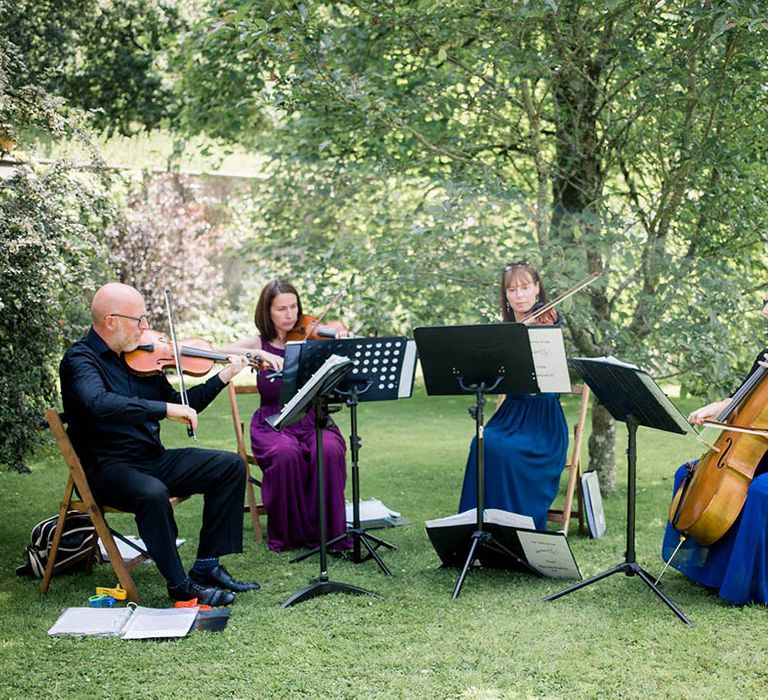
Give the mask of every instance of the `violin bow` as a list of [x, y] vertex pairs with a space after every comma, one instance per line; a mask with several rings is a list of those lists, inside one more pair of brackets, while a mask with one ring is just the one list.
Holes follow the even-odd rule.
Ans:
[[571, 287], [540, 308], [524, 317], [520, 323], [527, 324], [553, 308], [558, 304], [595, 281], [601, 276], [601, 272], [593, 272], [588, 275]]
[[[164, 290], [169, 327], [174, 357], [180, 384], [180, 393], [182, 405], [189, 407], [189, 402], [183, 374], [179, 349], [176, 338], [170, 286], [166, 286]], [[187, 435], [193, 439], [197, 440], [196, 432], [190, 423], [187, 427]]]
[[307, 331], [304, 339], [306, 340], [320, 325], [325, 316], [346, 292], [346, 288], [344, 288], [336, 294], [336, 295], [327, 306], [314, 323], [310, 324]]

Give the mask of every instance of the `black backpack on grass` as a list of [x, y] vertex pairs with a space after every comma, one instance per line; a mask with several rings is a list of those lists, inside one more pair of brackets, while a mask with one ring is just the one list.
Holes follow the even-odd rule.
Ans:
[[[86, 568], [90, 557], [94, 557], [92, 563], [101, 560], [98, 546], [94, 549], [94, 539], [97, 535], [89, 515], [75, 510], [68, 510], [53, 570], [54, 575]], [[16, 573], [20, 576], [29, 575], [41, 579], [45, 572], [58, 520], [58, 515], [43, 520], [33, 527], [30, 538], [30, 543], [26, 549], [26, 563], [16, 568]]]

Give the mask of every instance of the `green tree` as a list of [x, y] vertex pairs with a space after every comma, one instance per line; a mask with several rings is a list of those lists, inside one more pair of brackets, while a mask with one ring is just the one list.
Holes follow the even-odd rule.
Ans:
[[[456, 186], [501, 191], [521, 219], [527, 212], [527, 246], [536, 246], [547, 278], [561, 289], [588, 272], [601, 272], [601, 281], [575, 299], [567, 319], [572, 344], [583, 355], [617, 354], [665, 375], [679, 374], [689, 386], [719, 393], [732, 381], [733, 364], [749, 362], [756, 326], [743, 313], [756, 305], [755, 287], [764, 286], [766, 174], [764, 168], [766, 19], [759, 4], [745, 0], [651, 2], [628, 0], [392, 2], [222, 2], [189, 38], [196, 60], [185, 89], [214, 98], [186, 122], [187, 128], [215, 130], [220, 136], [257, 142], [268, 125], [275, 155], [289, 165], [288, 154], [310, 160], [362, 165], [373, 162], [391, 173], [427, 182], [426, 190]], [[606, 411], [598, 406], [594, 412], [589, 460], [600, 469], [602, 486], [611, 491], [615, 478], [615, 428]], [[251, 119], [225, 118], [212, 88], [218, 75], [240, 88], [237, 114], [259, 115]], [[294, 241], [299, 249], [323, 232], [332, 246], [332, 230], [313, 227]], [[483, 231], [488, 238], [506, 236], [503, 217]], [[422, 276], [408, 295], [431, 294]], [[358, 238], [372, 241], [367, 229]], [[448, 246], [445, 260], [455, 260]]]
[[74, 0], [67, 2], [52, 0], [0, 0], [0, 19], [6, 36], [12, 40], [24, 58], [24, 73], [18, 77], [23, 84], [35, 85], [50, 94], [64, 98], [69, 106], [89, 111], [90, 124], [98, 130], [129, 135], [141, 129], [153, 129], [167, 122], [177, 111], [166, 70], [167, 56], [166, 45], [184, 26], [174, 3], [157, 0]]

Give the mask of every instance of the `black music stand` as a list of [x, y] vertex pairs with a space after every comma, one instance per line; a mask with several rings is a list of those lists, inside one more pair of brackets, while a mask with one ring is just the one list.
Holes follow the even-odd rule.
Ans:
[[341, 379], [353, 368], [353, 362], [347, 358], [332, 355], [312, 376], [279, 413], [266, 419], [274, 428], [279, 429], [300, 419], [310, 407], [314, 409], [315, 429], [317, 458], [320, 573], [319, 577], [307, 587], [292, 595], [282, 603], [280, 607], [287, 607], [323, 594], [339, 592], [377, 596], [377, 594], [354, 585], [330, 581], [327, 572], [327, 560], [323, 444], [322, 432], [326, 414], [327, 396]]
[[683, 622], [695, 626], [684, 614], [657, 586], [653, 578], [636, 562], [635, 543], [635, 533], [636, 463], [637, 459], [636, 434], [639, 425], [684, 435], [692, 430], [685, 418], [645, 371], [610, 358], [595, 358], [591, 359], [575, 358], [568, 363], [577, 371], [615, 420], [626, 423], [628, 432], [627, 462], [628, 466], [627, 499], [626, 551], [623, 562], [584, 581], [580, 582], [549, 596], [544, 600], [551, 601], [617, 573], [623, 573], [629, 576], [638, 576], [672, 611]]
[[[357, 407], [360, 401], [377, 401], [407, 398], [412, 395], [416, 356], [415, 343], [404, 337], [374, 337], [300, 342], [287, 345], [285, 355], [281, 401], [291, 396], [297, 386], [332, 354], [350, 358], [354, 363], [354, 368], [329, 392], [328, 401], [343, 402], [350, 408], [351, 428], [350, 436], [353, 514], [352, 527], [326, 543], [329, 547], [349, 537], [353, 539], [352, 560], [357, 563], [374, 559], [384, 574], [393, 575], [376, 550], [381, 546], [396, 550], [394, 545], [369, 533], [360, 524], [359, 450], [362, 442], [357, 429]], [[319, 552], [316, 547], [293, 558], [291, 562], [298, 562]], [[367, 556], [362, 556], [361, 544], [367, 551]]]
[[504, 556], [509, 562], [510, 567], [521, 568], [539, 575], [527, 562], [498, 540], [484, 525], [484, 449], [483, 432], [485, 395], [505, 393], [539, 393], [527, 326], [514, 323], [499, 323], [478, 325], [421, 327], [413, 330], [424, 376], [427, 395], [460, 395], [474, 393], [476, 404], [468, 409], [474, 419], [477, 443], [476, 526], [470, 537], [468, 554], [451, 599], [458, 597], [468, 572], [480, 551], [485, 549], [494, 560]]

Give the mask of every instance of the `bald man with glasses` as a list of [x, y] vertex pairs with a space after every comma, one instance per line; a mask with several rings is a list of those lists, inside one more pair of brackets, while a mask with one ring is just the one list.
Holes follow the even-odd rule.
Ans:
[[[60, 365], [61, 389], [69, 436], [87, 474], [92, 491], [100, 504], [134, 513], [140, 535], [167, 583], [169, 596], [176, 601], [197, 598], [200, 603], [217, 606], [233, 603], [236, 593], [259, 589], [258, 583], [234, 579], [219, 561], [219, 556], [242, 551], [245, 466], [237, 453], [196, 448], [166, 449], [160, 441], [160, 420], [167, 419], [197, 427], [197, 413], [205, 408], [237, 373], [248, 365], [248, 358], [234, 355], [218, 374], [188, 390], [189, 405], [181, 404], [180, 395], [162, 374], [138, 376], [127, 367], [123, 355], [135, 349], [148, 325], [144, 298], [135, 288], [113, 282], [98, 289], [92, 301], [92, 326], [86, 337], [70, 346]], [[185, 572], [175, 542], [178, 532], [169, 498], [199, 493], [205, 498], [196, 560], [189, 573]]]

